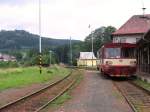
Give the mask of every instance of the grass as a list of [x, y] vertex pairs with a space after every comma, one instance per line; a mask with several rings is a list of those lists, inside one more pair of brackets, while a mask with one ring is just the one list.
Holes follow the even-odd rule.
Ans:
[[60, 77], [61, 78], [65, 76], [70, 73], [70, 70], [68, 69], [57, 66], [54, 66], [50, 68], [42, 68], [42, 74], [39, 73], [39, 68], [37, 67], [18, 68], [0, 69], [0, 91], [5, 89], [12, 88], [20, 87], [33, 84], [38, 83], [48, 82], [49, 81], [57, 77]]
[[[133, 82], [138, 85], [150, 91], [150, 84], [138, 78], [133, 81]], [[143, 104], [143, 102], [138, 102], [137, 101], [138, 105], [134, 105], [137, 111], [140, 112], [141, 111], [142, 112], [143, 111], [144, 112], [144, 110], [141, 110], [140, 106], [138, 106]]]
[[60, 105], [61, 105], [66, 101], [72, 98], [72, 97], [69, 92], [67, 92], [62, 95], [51, 104], [50, 105], [50, 106], [57, 107]]
[[139, 80], [141, 79], [138, 79], [134, 80], [134, 82], [135, 83], [145, 88], [146, 89], [150, 90], [150, 84], [145, 82], [146, 81]]

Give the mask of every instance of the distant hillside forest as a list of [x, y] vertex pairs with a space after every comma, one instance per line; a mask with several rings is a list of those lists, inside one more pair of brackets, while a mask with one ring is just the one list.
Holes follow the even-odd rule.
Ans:
[[[22, 30], [8, 31], [3, 30], [1, 31], [0, 32], [0, 50], [15, 49], [17, 50], [21, 49], [25, 49], [38, 48], [39, 44], [39, 36], [34, 34], [32, 34], [26, 31]], [[62, 45], [68, 44], [69, 42], [69, 40], [65, 39], [54, 39], [50, 38], [44, 37], [42, 39], [42, 48], [56, 47]], [[75, 42], [80, 42], [77, 40], [72, 40], [73, 44]]]
[[[92, 38], [93, 36], [94, 50], [95, 56], [97, 51], [104, 43], [109, 42], [111, 42], [111, 33], [115, 31], [117, 29], [116, 28], [112, 26], [108, 26], [106, 27], [101, 27], [94, 30], [92, 34], [89, 34], [87, 37], [86, 36], [84, 41], [74, 40], [70, 41], [72, 42], [72, 47], [71, 45], [72, 51], [72, 62], [71, 64], [70, 44], [69, 45], [70, 40], [66, 39], [55, 39], [43, 37], [42, 40], [42, 63], [47, 64], [51, 63], [50, 62], [50, 50], [52, 51], [51, 53], [52, 57], [51, 62], [52, 64], [57, 63], [61, 63], [70, 64], [76, 65], [77, 59], [79, 57], [79, 53], [82, 51], [83, 52], [90, 52], [91, 50], [91, 44]], [[28, 66], [35, 65], [39, 63], [39, 57], [38, 59], [39, 51], [39, 36], [28, 32], [23, 30], [7, 31], [2, 30], [0, 33], [0, 52], [11, 55], [15, 56], [17, 59], [17, 63], [19, 66], [22, 65]]]

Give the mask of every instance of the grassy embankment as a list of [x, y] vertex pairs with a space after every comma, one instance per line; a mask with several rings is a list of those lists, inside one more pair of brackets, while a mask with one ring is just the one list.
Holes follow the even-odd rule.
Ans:
[[142, 81], [142, 80], [137, 78], [137, 79], [133, 81], [133, 82], [137, 84], [150, 91], [150, 83], [148, 83], [144, 81]]
[[43, 68], [42, 70], [42, 74], [39, 73], [39, 69], [38, 67], [34, 67], [18, 68], [1, 69], [0, 70], [0, 91], [3, 90], [10, 88], [15, 88], [29, 85], [37, 83], [41, 83], [51, 81], [55, 79], [61, 78], [69, 74], [71, 70], [57, 66], [54, 66], [50, 68]]
[[80, 66], [77, 68], [81, 69], [90, 70], [97, 70], [97, 67], [96, 66], [90, 67]]

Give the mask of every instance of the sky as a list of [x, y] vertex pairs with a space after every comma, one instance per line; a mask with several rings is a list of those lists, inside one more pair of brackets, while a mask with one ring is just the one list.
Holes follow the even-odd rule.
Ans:
[[[80, 40], [84, 40], [87, 35], [93, 30], [102, 26], [108, 26], [110, 25], [116, 27], [117, 29], [127, 21], [131, 16], [136, 15], [142, 14], [142, 10], [143, 4], [147, 8], [145, 12], [146, 14], [150, 14], [150, 4], [150, 0], [41, 0], [41, 35], [45, 37], [64, 39], [70, 38]], [[38, 0], [0, 0], [0, 30], [25, 30], [35, 34], [39, 34], [38, 14], [39, 8]], [[91, 25], [91, 28], [88, 28], [89, 24]]]

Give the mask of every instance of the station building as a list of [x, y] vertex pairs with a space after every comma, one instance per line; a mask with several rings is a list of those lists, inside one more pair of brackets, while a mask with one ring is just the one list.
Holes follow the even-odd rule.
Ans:
[[135, 15], [131, 17], [128, 21], [119, 28], [116, 32], [112, 33], [112, 37], [113, 43], [137, 43], [150, 28], [150, 14], [147, 14], [143, 15]]

